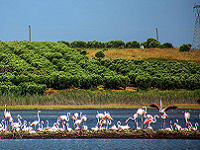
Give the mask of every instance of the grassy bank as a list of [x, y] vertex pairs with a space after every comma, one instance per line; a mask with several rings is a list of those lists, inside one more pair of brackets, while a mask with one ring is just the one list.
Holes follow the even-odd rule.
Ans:
[[[141, 107], [144, 105], [119, 105], [112, 104], [108, 105], [23, 105], [7, 106], [7, 109], [10, 110], [53, 110], [70, 109], [82, 109], [80, 110], [87, 109], [136, 109]], [[174, 105], [178, 107], [178, 109], [200, 109], [200, 105], [198, 104], [176, 104]], [[5, 107], [2, 105], [1, 107], [0, 105], [0, 110], [4, 110]], [[148, 109], [154, 109], [151, 107], [148, 106], [150, 105], [146, 105]], [[163, 105], [164, 108], [167, 105]]]
[[[154, 48], [148, 48], [144, 49], [109, 49], [105, 51], [104, 50], [105, 57], [112, 60], [118, 58], [123, 58], [128, 60], [135, 59], [142, 59], [147, 60], [151, 59], [163, 61], [176, 60], [186, 62], [195, 62], [200, 63], [200, 51], [198, 50], [191, 51], [187, 52], [181, 52], [180, 53], [179, 48], [166, 48], [162, 49]], [[95, 57], [95, 53], [98, 51], [103, 50], [101, 49], [86, 49], [86, 50], [88, 54], [86, 55], [90, 58], [91, 58]]]
[[56, 93], [49, 95], [29, 95], [23, 96], [12, 94], [7, 94], [0, 97], [0, 106], [1, 104], [0, 110], [4, 109], [4, 104], [8, 104], [8, 109], [129, 109], [136, 108], [140, 107], [144, 105], [148, 106], [150, 104], [155, 103], [159, 103], [159, 99], [162, 99], [164, 105], [171, 104], [177, 105], [181, 108], [199, 108], [197, 101], [200, 97], [200, 90], [190, 91], [160, 91], [156, 90], [152, 91], [137, 91], [117, 90], [113, 91], [111, 90], [107, 91], [75, 90], [67, 90], [63, 91], [57, 91]]

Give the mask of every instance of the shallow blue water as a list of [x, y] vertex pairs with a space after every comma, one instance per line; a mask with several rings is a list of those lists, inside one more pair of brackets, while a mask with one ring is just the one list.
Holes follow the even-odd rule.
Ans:
[[[52, 126], [54, 122], [56, 122], [57, 119], [60, 115], [67, 114], [67, 112], [70, 112], [72, 116], [75, 112], [81, 113], [79, 112], [82, 112], [82, 114], [87, 116], [87, 120], [86, 123], [88, 127], [88, 129], [90, 129], [96, 125], [97, 121], [96, 117], [97, 111], [97, 110], [42, 110], [40, 114], [40, 118], [45, 122], [47, 119], [49, 122], [49, 126]], [[114, 120], [111, 125], [117, 125], [117, 121], [121, 121], [122, 125], [125, 125], [125, 122], [128, 117], [133, 116], [133, 115], [136, 111], [136, 109], [127, 110], [123, 109], [119, 110], [98, 110], [100, 113], [104, 113], [104, 111], [106, 111], [110, 113]], [[167, 113], [168, 117], [166, 120], [166, 127], [169, 127], [170, 123], [171, 120], [173, 124], [175, 121], [176, 123], [176, 119], [178, 119], [178, 124], [185, 128], [186, 124], [185, 126], [184, 112], [187, 110], [168, 110]], [[37, 120], [37, 110], [30, 110], [22, 111], [18, 110], [20, 111], [11, 111], [12, 116], [14, 120], [14, 122], [17, 122], [17, 116], [19, 113], [22, 117], [22, 124], [24, 120], [26, 120], [32, 122], [32, 121]], [[190, 110], [191, 117], [190, 118], [190, 122], [194, 125], [197, 121], [200, 125], [199, 113], [200, 115], [200, 110]], [[157, 119], [157, 122], [151, 124], [154, 130], [156, 130], [156, 131], [161, 128], [161, 119]], [[155, 115], [159, 115], [158, 111], [155, 109], [149, 109], [147, 114]], [[135, 122], [131, 120], [128, 123], [131, 128], [131, 129], [135, 129]], [[69, 123], [70, 127], [73, 127], [73, 123], [71, 119], [70, 119]], [[4, 111], [0, 111], [0, 116], [2, 116], [0, 119], [3, 118]], [[140, 117], [138, 120], [140, 126]]]
[[[0, 149], [32, 149], [105, 149], [103, 150], [112, 149], [199, 149], [200, 145], [200, 140], [194, 140], [172, 139], [0, 139]], [[72, 115], [76, 112], [81, 112], [87, 116], [87, 120], [86, 123], [89, 130], [94, 126], [95, 126], [97, 121], [96, 116], [97, 110], [46, 110], [42, 110], [40, 116], [43, 121], [49, 120], [49, 125], [52, 126], [59, 116], [63, 114], [67, 114], [69, 111]], [[121, 121], [123, 126], [125, 124], [125, 120], [136, 112], [136, 109], [130, 110], [125, 110], [99, 110], [98, 111], [102, 113], [106, 111], [110, 113], [114, 120], [114, 121], [111, 125], [115, 124], [116, 126], [117, 121]], [[185, 123], [184, 114], [185, 110], [167, 110], [168, 117], [166, 120], [166, 126], [169, 127], [169, 123], [171, 120], [174, 124], [178, 118], [180, 126], [185, 127]], [[29, 111], [11, 111], [12, 116], [17, 123], [17, 115], [19, 114], [23, 117], [22, 122], [25, 120], [32, 122], [32, 121], [37, 120], [37, 110], [33, 110]], [[190, 110], [191, 117], [190, 120], [193, 125], [197, 122], [200, 124], [199, 113], [200, 115], [200, 110]], [[151, 124], [155, 131], [161, 128], [161, 121], [162, 120], [158, 119], [157, 123]], [[153, 109], [154, 110], [148, 110], [148, 114], [153, 114], [151, 115], [159, 114], [157, 110]], [[135, 121], [129, 121], [129, 125], [131, 129], [135, 129]], [[3, 120], [3, 112], [5, 111], [0, 111], [0, 115]], [[70, 119], [69, 123], [71, 128], [73, 123]], [[140, 119], [139, 122], [140, 125]]]
[[60, 149], [58, 150], [65, 149], [74, 149], [79, 150], [86, 149], [84, 150], [93, 149], [100, 149], [105, 150], [114, 149], [118, 150], [125, 149], [154, 149], [169, 150], [174, 149], [172, 150], [183, 149], [199, 149], [200, 145], [200, 140], [186, 140], [180, 139], [182, 140], [162, 139], [22, 139], [8, 139], [4, 140], [0, 140], [0, 149], [5, 150], [27, 149], [31, 150], [34, 149], [39, 149], [43, 150], [44, 149], [54, 150]]

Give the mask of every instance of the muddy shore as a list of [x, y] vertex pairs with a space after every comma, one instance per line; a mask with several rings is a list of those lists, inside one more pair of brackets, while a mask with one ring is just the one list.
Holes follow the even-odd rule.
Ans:
[[80, 131], [73, 131], [69, 132], [65, 131], [61, 132], [40, 132], [32, 133], [20, 131], [21, 132], [2, 132], [0, 133], [1, 139], [200, 139], [200, 132], [198, 131], [168, 131], [160, 130], [156, 131], [147, 129], [142, 129], [144, 130], [138, 130], [118, 131], [108, 131], [104, 133], [100, 132], [84, 131], [86, 132]]

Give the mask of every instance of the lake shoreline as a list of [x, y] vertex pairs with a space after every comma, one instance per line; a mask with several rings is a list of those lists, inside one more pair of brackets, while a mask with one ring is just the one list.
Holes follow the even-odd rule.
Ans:
[[[90, 110], [95, 109], [129, 109], [135, 109], [139, 108], [143, 106], [147, 106], [148, 109], [156, 109], [154, 108], [153, 108], [148, 105], [124, 105], [110, 104], [108, 105], [19, 105], [11, 106], [7, 105], [7, 109], [10, 110], [53, 110], [76, 109], [84, 110], [86, 109]], [[200, 109], [200, 105], [198, 104], [174, 104], [174, 106], [177, 106], [177, 109]], [[0, 110], [4, 110], [6, 106], [2, 105], [0, 106]], [[167, 106], [168, 105], [163, 105], [163, 107]]]
[[82, 131], [73, 131], [69, 132], [65, 131], [61, 132], [37, 132], [33, 133], [25, 132], [19, 131], [21, 132], [1, 132], [0, 136], [2, 140], [3, 139], [200, 139], [200, 132], [198, 131], [173, 131], [161, 130], [155, 131], [151, 129], [141, 129], [139, 130], [133, 130], [113, 131], [109, 131], [102, 133], [102, 132]]

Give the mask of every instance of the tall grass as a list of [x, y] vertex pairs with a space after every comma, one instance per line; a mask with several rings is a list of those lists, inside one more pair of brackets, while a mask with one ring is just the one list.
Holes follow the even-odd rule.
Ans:
[[65, 92], [57, 93], [50, 95], [30, 95], [22, 96], [10, 93], [6, 94], [0, 96], [0, 104], [3, 105], [5, 104], [10, 105], [65, 105], [107, 105], [111, 104], [120, 105], [148, 105], [152, 103], [159, 103], [160, 97], [162, 100], [164, 105], [165, 104], [197, 104], [197, 101], [200, 97], [200, 90], [190, 91], [148, 91], [150, 92], [142, 91], [110, 91], [112, 90], [104, 91], [96, 91], [86, 90], [88, 91], [80, 90], [74, 90], [70, 92]]
[[[179, 49], [177, 48], [166, 48], [162, 49], [154, 48], [149, 48], [145, 49], [109, 49], [106, 51], [104, 51], [105, 57], [112, 60], [118, 58], [123, 58], [128, 60], [135, 59], [147, 59], [147, 60], [152, 58], [161, 60], [177, 60], [189, 62], [195, 62], [200, 63], [200, 52], [199, 50], [195, 50], [187, 52], [179, 52]], [[86, 50], [88, 54], [86, 55], [90, 58], [95, 57], [95, 53], [102, 49], [86, 49]]]

